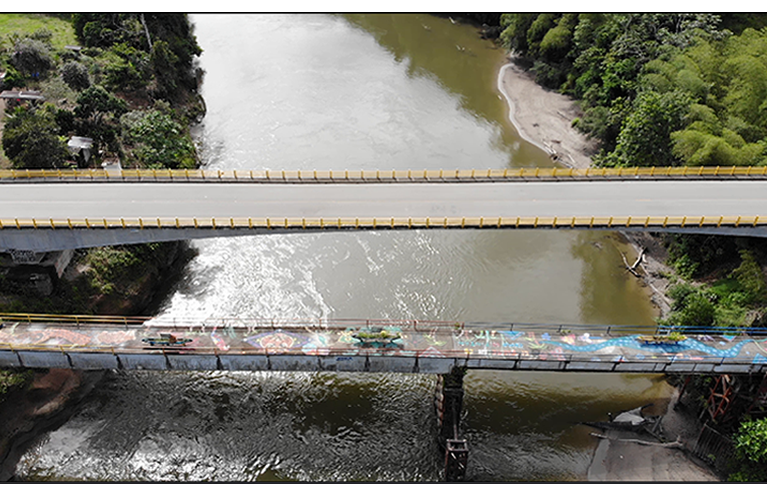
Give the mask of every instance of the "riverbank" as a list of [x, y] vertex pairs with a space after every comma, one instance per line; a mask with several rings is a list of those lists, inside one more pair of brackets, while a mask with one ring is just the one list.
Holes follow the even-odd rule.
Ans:
[[502, 66], [498, 75], [498, 88], [504, 97], [510, 109], [509, 119], [523, 139], [546, 151], [555, 160], [571, 168], [588, 168], [591, 164], [591, 156], [598, 151], [598, 142], [577, 131], [571, 124], [573, 120], [581, 116], [579, 107], [573, 100], [559, 93], [543, 88], [535, 82], [534, 77], [520, 67], [511, 55], [507, 63]]
[[[535, 83], [533, 76], [526, 72], [510, 57], [508, 63], [501, 67], [498, 77], [498, 87], [510, 106], [509, 119], [523, 138], [543, 149], [565, 165], [576, 168], [590, 167], [590, 156], [597, 151], [598, 143], [573, 128], [570, 123], [581, 114], [577, 104], [566, 96], [547, 90]], [[626, 431], [610, 431], [605, 434], [612, 439], [599, 439], [595, 446], [594, 455], [588, 473], [588, 480], [597, 482], [612, 481], [652, 482], [661, 481], [689, 481], [698, 482], [719, 481], [718, 477], [705, 467], [696, 463], [681, 449], [638, 444], [617, 439], [646, 439]], [[658, 309], [660, 317], [665, 317], [671, 309], [671, 302], [666, 295], [672, 270], [665, 263], [667, 253], [662, 244], [648, 233], [624, 232], [622, 234], [639, 256], [644, 249], [644, 257], [637, 267], [651, 300]], [[671, 441], [678, 438], [688, 450], [693, 444], [701, 425], [695, 418], [673, 409], [678, 392], [671, 401], [655, 401], [655, 406], [665, 412], [662, 423], [666, 431], [666, 438]], [[626, 256], [632, 262], [636, 257]]]
[[13, 479], [17, 462], [29, 448], [34, 445], [37, 437], [48, 431], [56, 428], [68, 419], [77, 402], [87, 395], [103, 375], [104, 371], [94, 371], [86, 372], [63, 369], [51, 369], [38, 372], [27, 389], [17, 391], [10, 395], [0, 408], [0, 481], [8, 481]]

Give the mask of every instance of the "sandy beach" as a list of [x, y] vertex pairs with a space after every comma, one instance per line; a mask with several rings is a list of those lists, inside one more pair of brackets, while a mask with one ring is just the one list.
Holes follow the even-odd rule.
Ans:
[[510, 108], [509, 119], [520, 134], [522, 138], [544, 150], [554, 159], [566, 166], [574, 168], [588, 168], [591, 163], [590, 157], [599, 150], [598, 142], [581, 133], [571, 126], [572, 121], [581, 115], [579, 107], [573, 100], [559, 93], [546, 89], [535, 83], [533, 76], [526, 72], [510, 59], [508, 63], [501, 67], [498, 77], [498, 88], [505, 98]]

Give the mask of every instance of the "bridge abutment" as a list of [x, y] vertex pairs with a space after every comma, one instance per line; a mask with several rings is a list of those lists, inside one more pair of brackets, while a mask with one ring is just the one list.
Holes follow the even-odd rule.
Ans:
[[468, 460], [468, 447], [466, 439], [461, 439], [459, 431], [460, 427], [460, 419], [463, 407], [463, 380], [466, 368], [454, 366], [450, 373], [438, 375], [435, 393], [435, 404], [438, 427], [438, 439], [440, 447], [444, 454], [444, 479], [449, 482], [460, 481], [465, 478]]

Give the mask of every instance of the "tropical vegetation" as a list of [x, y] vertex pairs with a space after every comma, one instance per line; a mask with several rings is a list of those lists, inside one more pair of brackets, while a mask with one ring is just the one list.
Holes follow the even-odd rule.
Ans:
[[[105, 14], [38, 15], [0, 14], [0, 73], [5, 72], [2, 90], [38, 90], [46, 100], [41, 104], [23, 103], [6, 109], [2, 132], [2, 150], [11, 168], [36, 169], [96, 167], [106, 160], [118, 160], [123, 168], [196, 168], [199, 162], [188, 128], [204, 114], [204, 105], [197, 91], [200, 74], [193, 61], [201, 52], [185, 14]], [[66, 279], [53, 279], [53, 291], [46, 296], [24, 279], [5, 272], [0, 273], [0, 310], [70, 313], [111, 313], [136, 314], [143, 311], [176, 257], [184, 255], [178, 243], [153, 244], [90, 249], [77, 252]], [[93, 157], [89, 163], [69, 152], [66, 141], [73, 136], [93, 138]]]

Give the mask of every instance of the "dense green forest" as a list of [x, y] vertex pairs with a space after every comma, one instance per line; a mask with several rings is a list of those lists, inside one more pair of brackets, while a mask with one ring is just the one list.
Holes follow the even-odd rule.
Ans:
[[504, 14], [501, 19], [503, 44], [528, 62], [539, 83], [567, 94], [579, 100], [585, 115], [574, 125], [602, 142], [602, 150], [594, 160], [596, 166], [713, 165], [763, 165], [767, 164], [767, 60], [767, 16], [694, 14]]
[[[767, 165], [767, 15], [715, 14], [535, 14], [502, 14], [500, 42], [517, 56], [519, 61], [531, 70], [539, 83], [571, 96], [579, 102], [584, 115], [572, 125], [600, 141], [601, 150], [592, 160], [596, 167], [618, 167], [685, 165]], [[766, 324], [767, 298], [761, 265], [767, 261], [761, 240], [694, 235], [664, 236], [669, 249], [669, 263], [676, 269], [679, 282], [671, 291], [675, 309], [665, 322], [677, 324], [734, 326]]]

